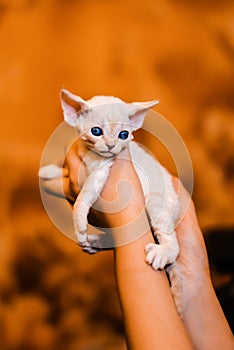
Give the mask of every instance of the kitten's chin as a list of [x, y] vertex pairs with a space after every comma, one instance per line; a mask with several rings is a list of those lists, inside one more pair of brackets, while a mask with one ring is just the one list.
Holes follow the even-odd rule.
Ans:
[[113, 150], [109, 152], [107, 151], [100, 152], [100, 151], [98, 152], [100, 156], [101, 155], [103, 157], [108, 158], [110, 157], [114, 157], [121, 153], [121, 152], [123, 149], [119, 150]]
[[103, 157], [108, 158], [115, 156], [116, 155], [110, 152], [98, 152], [99, 155]]

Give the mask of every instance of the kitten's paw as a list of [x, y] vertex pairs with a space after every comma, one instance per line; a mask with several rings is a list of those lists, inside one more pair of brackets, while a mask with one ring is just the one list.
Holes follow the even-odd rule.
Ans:
[[80, 232], [76, 234], [77, 236], [77, 242], [80, 247], [82, 247], [84, 252], [89, 252], [87, 253], [93, 254], [101, 250], [101, 245], [99, 242], [98, 236], [94, 235], [89, 235], [89, 236], [85, 233], [80, 233]]
[[166, 266], [165, 265], [172, 263], [174, 260], [171, 256], [168, 250], [168, 247], [152, 243], [150, 243], [145, 247], [146, 257], [146, 262], [151, 265], [155, 270], [162, 269]]
[[62, 176], [62, 168], [59, 167], [53, 164], [45, 166], [44, 166], [39, 169], [39, 171], [38, 176], [42, 179], [48, 179], [58, 178]]
[[88, 235], [88, 241], [92, 247], [92, 248], [100, 250], [103, 248], [101, 240], [99, 236], [100, 235]]
[[90, 254], [94, 254], [100, 251], [99, 249], [94, 248], [91, 246], [87, 246], [89, 245], [86, 246], [82, 248], [83, 252], [89, 253]]
[[78, 245], [82, 247], [90, 246], [89, 245], [87, 238], [87, 234], [86, 233], [82, 233], [78, 232], [80, 233], [76, 233]]
[[102, 246], [101, 241], [98, 235], [88, 235], [87, 237], [87, 241], [86, 246], [84, 246], [82, 250], [90, 254], [94, 254], [101, 251], [102, 250]]

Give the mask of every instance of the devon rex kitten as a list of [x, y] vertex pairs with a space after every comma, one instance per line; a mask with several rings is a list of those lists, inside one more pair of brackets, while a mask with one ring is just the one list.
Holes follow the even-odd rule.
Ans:
[[[78, 135], [87, 145], [90, 151], [83, 159], [87, 169], [87, 177], [75, 202], [73, 210], [74, 227], [79, 245], [89, 252], [94, 253], [98, 250], [90, 244], [87, 234], [87, 217], [90, 209], [99, 196], [106, 182], [116, 155], [120, 153], [125, 147], [129, 147], [130, 155], [142, 186], [145, 199], [145, 205], [151, 227], [157, 239], [159, 244], [150, 243], [145, 247], [147, 263], [151, 264], [155, 270], [162, 269], [168, 264], [172, 264], [168, 269], [172, 290], [178, 310], [181, 314], [181, 306], [179, 302], [180, 286], [180, 278], [175, 261], [179, 253], [179, 247], [174, 227], [179, 211], [179, 204], [178, 197], [174, 189], [171, 175], [160, 165], [158, 161], [139, 144], [133, 141], [132, 132], [138, 129], [142, 126], [147, 111], [158, 103], [158, 101], [135, 103], [125, 103], [119, 98], [107, 96], [96, 96], [87, 101], [64, 89], [61, 92], [61, 102], [65, 121], [76, 129]], [[61, 169], [53, 164], [40, 168], [39, 177], [47, 179], [61, 176]], [[143, 176], [137, 164], [145, 170], [148, 180]]]

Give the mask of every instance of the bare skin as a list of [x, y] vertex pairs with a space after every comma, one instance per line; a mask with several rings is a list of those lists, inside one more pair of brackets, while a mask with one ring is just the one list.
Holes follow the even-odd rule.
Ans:
[[[180, 247], [180, 254], [177, 261], [183, 272], [183, 292], [182, 299], [185, 309], [182, 322], [176, 311], [170, 291], [169, 285], [164, 271], [154, 271], [145, 261], [144, 246], [153, 241], [144, 210], [144, 200], [139, 180], [131, 163], [117, 158], [111, 170], [111, 174], [103, 191], [101, 197], [107, 201], [115, 201], [117, 193], [113, 190], [121, 179], [126, 179], [133, 187], [133, 199], [125, 209], [115, 214], [108, 213], [108, 207], [101, 212], [91, 210], [89, 221], [103, 227], [119, 227], [133, 221], [140, 213], [142, 217], [142, 230], [145, 234], [139, 238], [126, 245], [120, 245], [115, 248], [115, 258], [116, 278], [126, 331], [127, 340], [129, 349], [137, 350], [146, 349], [190, 349], [209, 350], [221, 347], [227, 350], [234, 350], [233, 337], [224, 315], [215, 295], [210, 276], [207, 255], [202, 233], [198, 224], [193, 203], [190, 199], [188, 210], [176, 230]], [[58, 196], [63, 190], [66, 197], [72, 204], [80, 190], [77, 180], [80, 169], [85, 177], [85, 171], [76, 151], [77, 144], [73, 144], [67, 155], [65, 164], [66, 170], [62, 179], [62, 184], [55, 180], [46, 181], [45, 186], [48, 191]], [[180, 199], [182, 204], [188, 201], [188, 195], [179, 181], [175, 178], [175, 189], [180, 188]], [[125, 194], [124, 189], [117, 194], [124, 199]]]

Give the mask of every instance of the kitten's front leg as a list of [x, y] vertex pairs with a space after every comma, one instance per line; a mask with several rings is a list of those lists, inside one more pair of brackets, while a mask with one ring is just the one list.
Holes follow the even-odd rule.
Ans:
[[[93, 170], [88, 176], [74, 205], [73, 210], [73, 217], [75, 232], [79, 245], [86, 248], [85, 251], [92, 253], [98, 251], [98, 248], [92, 248], [87, 236], [88, 221], [87, 217], [90, 209], [94, 203], [98, 198], [106, 182], [110, 172], [110, 168], [114, 162], [111, 160], [107, 160], [109, 161], [102, 162], [97, 169]], [[95, 246], [97, 246], [97, 242], [95, 242]]]
[[87, 236], [87, 232], [88, 222], [87, 218], [90, 208], [92, 204], [87, 205], [87, 201], [84, 197], [83, 199], [82, 191], [81, 191], [73, 207], [73, 218], [74, 228], [77, 239], [80, 246], [84, 247], [88, 245]]

